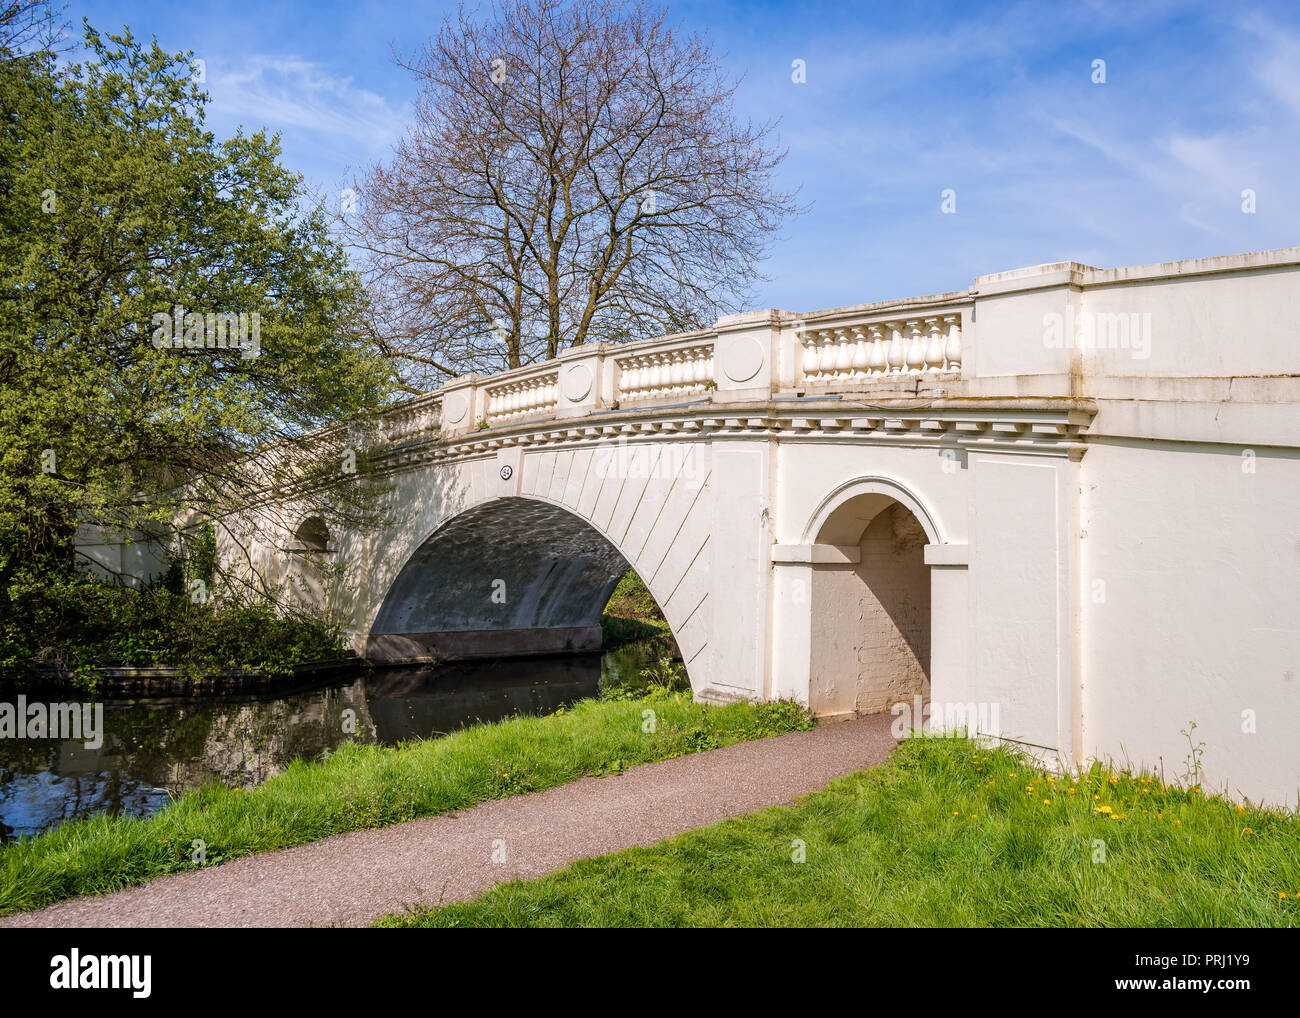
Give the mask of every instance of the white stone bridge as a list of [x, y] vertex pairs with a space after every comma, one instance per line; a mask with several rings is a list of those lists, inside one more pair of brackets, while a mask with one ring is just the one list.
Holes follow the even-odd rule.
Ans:
[[771, 310], [724, 317], [711, 329], [644, 342], [574, 347], [555, 360], [489, 377], [468, 376], [399, 406], [385, 421], [383, 462], [403, 524], [390, 532], [335, 533], [283, 506], [281, 530], [252, 541], [252, 560], [270, 582], [309, 576], [321, 559], [345, 568], [315, 592], [369, 657], [388, 660], [596, 649], [602, 606], [629, 563], [643, 577], [672, 627], [697, 696], [714, 699], [797, 697], [825, 716], [885, 710], [898, 703], [932, 703], [936, 720], [998, 733], [1076, 763], [1099, 756], [1163, 767], [1169, 779], [1185, 771], [1191, 720], [1210, 785], [1295, 805], [1300, 763], [1300, 247], [1264, 253], [1107, 270], [1066, 262], [978, 277], [968, 291], [800, 314]]

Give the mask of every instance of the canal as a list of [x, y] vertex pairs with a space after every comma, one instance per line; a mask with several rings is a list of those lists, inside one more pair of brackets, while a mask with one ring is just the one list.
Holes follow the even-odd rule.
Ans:
[[665, 644], [653, 639], [629, 643], [601, 654], [452, 663], [431, 667], [378, 669], [352, 679], [286, 695], [199, 697], [104, 700], [104, 731], [101, 746], [88, 749], [82, 741], [30, 738], [0, 739], [0, 842], [41, 832], [62, 823], [100, 813], [148, 816], [187, 790], [213, 781], [238, 788], [254, 786], [281, 772], [291, 761], [317, 759], [354, 740], [392, 746], [405, 741], [438, 737], [468, 726], [517, 716], [543, 715], [617, 685], [636, 685], [660, 664]]

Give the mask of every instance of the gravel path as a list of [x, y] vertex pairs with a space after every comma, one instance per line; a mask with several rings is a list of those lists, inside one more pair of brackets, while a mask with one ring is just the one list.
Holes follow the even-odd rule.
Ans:
[[93, 927], [202, 927], [362, 925], [408, 906], [430, 906], [475, 898], [500, 882], [544, 876], [578, 859], [656, 843], [690, 829], [780, 804], [823, 788], [833, 779], [883, 762], [895, 746], [887, 714], [818, 726], [812, 731], [764, 739], [632, 768], [617, 776], [585, 778], [542, 792], [486, 802], [467, 810], [378, 829], [343, 834], [296, 847], [244, 857], [215, 867], [160, 878], [147, 884], [101, 896], [80, 897], [0, 920], [0, 926]]

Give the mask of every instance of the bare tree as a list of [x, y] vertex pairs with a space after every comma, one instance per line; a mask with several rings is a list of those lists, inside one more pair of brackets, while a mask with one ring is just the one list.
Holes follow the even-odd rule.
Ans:
[[786, 154], [772, 143], [774, 123], [739, 122], [732, 109], [738, 81], [727, 75], [704, 37], [666, 25], [666, 12], [635, 0], [503, 0], [484, 21], [461, 9], [411, 61], [400, 61], [420, 82], [414, 122], [395, 149], [391, 164], [373, 166], [356, 185], [361, 205], [346, 229], [349, 242], [362, 251], [372, 300], [374, 339], [402, 364], [407, 383], [416, 389], [458, 374], [514, 367], [554, 356], [566, 346], [697, 328], [744, 300], [768, 245], [785, 217], [799, 211], [792, 196], [773, 189], [772, 174]]
[[54, 50], [65, 37], [69, 27], [64, 15], [66, 3], [57, 6], [49, 0], [0, 0], [0, 55], [10, 58], [34, 50]]

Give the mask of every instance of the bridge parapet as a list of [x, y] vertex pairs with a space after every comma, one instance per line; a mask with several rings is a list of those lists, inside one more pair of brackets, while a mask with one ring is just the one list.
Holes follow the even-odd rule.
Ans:
[[402, 403], [384, 415], [380, 423], [379, 438], [381, 445], [393, 445], [436, 434], [440, 426], [441, 405], [443, 401], [443, 393], [439, 390], [432, 393], [424, 394]]
[[700, 402], [722, 406], [860, 394], [872, 402], [892, 398], [955, 398], [1096, 396], [1118, 400], [1223, 402], [1224, 396], [1209, 388], [1215, 379], [1230, 385], [1233, 401], [1293, 403], [1296, 386], [1294, 327], [1277, 328], [1293, 298], [1300, 248], [1105, 271], [1072, 262], [1051, 263], [976, 278], [971, 289], [797, 314], [772, 308], [721, 317], [711, 328], [622, 344], [592, 343], [566, 349], [556, 359], [488, 376], [469, 375], [451, 381], [429, 397], [431, 404], [404, 404], [393, 413], [416, 417], [401, 428], [428, 429], [427, 407], [433, 407], [444, 438], [459, 438], [477, 430]]
[[483, 421], [490, 425], [502, 424], [516, 420], [553, 414], [559, 402], [559, 371], [556, 360], [510, 372], [502, 376], [493, 376], [494, 381], [484, 384], [484, 410]]
[[772, 309], [722, 317], [713, 328], [622, 344], [592, 343], [565, 350], [558, 358], [489, 376], [468, 375], [450, 382], [431, 396], [439, 399], [441, 433], [450, 438], [487, 427], [558, 418], [571, 418], [614, 409], [645, 409], [704, 399], [719, 403], [750, 402], [784, 394], [799, 395], [959, 379], [962, 375], [964, 326], [971, 304], [967, 294], [945, 294], [934, 297], [865, 305], [802, 316]]
[[626, 402], [670, 402], [705, 393], [716, 386], [714, 358], [716, 333], [692, 333], [679, 338], [669, 337], [614, 355], [614, 397], [621, 405]]
[[962, 361], [962, 316], [960, 312], [920, 313], [803, 330], [799, 377], [809, 387], [860, 385], [894, 376], [960, 377]]

